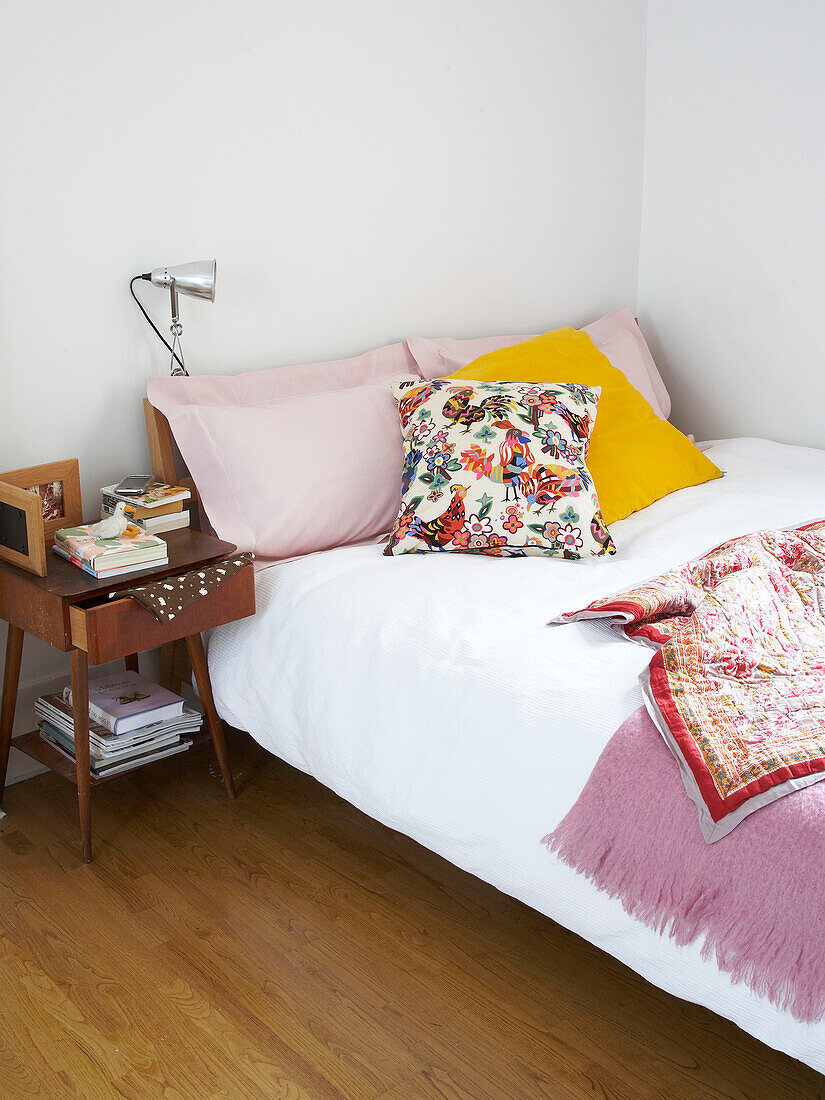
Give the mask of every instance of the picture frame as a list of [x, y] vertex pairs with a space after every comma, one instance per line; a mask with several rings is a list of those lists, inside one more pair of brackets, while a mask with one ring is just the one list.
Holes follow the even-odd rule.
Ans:
[[47, 575], [46, 550], [42, 504], [40, 496], [0, 479], [0, 559], [42, 577]]
[[0, 482], [27, 492], [31, 495], [40, 498], [44, 540], [47, 548], [54, 542], [56, 533], [60, 528], [77, 526], [83, 523], [79, 468], [77, 458], [23, 468], [0, 474]]
[[47, 575], [47, 549], [54, 541], [57, 530], [64, 527], [79, 526], [82, 522], [82, 508], [78, 459], [68, 459], [0, 473], [0, 561], [6, 561], [39, 576]]

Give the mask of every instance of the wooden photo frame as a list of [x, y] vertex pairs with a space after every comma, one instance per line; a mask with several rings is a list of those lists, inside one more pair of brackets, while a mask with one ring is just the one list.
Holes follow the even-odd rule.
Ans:
[[82, 511], [79, 466], [77, 458], [14, 470], [0, 474], [0, 483], [19, 488], [40, 499], [45, 543], [49, 547], [54, 541], [56, 531], [62, 528], [79, 526], [82, 522]]
[[0, 480], [0, 560], [9, 562], [41, 577], [47, 575], [46, 548], [41, 500], [38, 494]]

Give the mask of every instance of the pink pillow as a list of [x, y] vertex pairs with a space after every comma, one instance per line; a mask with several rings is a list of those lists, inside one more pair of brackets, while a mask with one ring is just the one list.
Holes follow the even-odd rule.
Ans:
[[447, 377], [482, 355], [532, 339], [531, 335], [517, 335], [468, 339], [440, 338], [431, 339], [416, 337], [407, 338], [406, 343], [424, 379], [429, 380], [434, 378]]
[[[671, 401], [648, 347], [629, 307], [623, 306], [582, 328], [613, 365], [623, 372], [630, 382], [646, 399], [658, 415], [665, 419], [670, 415]], [[450, 338], [430, 339], [411, 337], [406, 341], [424, 379], [447, 376], [482, 355], [530, 339], [528, 335], [504, 337], [492, 337], [464, 340]]]
[[386, 379], [390, 382], [402, 374], [420, 377], [414, 358], [404, 341], [375, 349], [356, 357], [310, 364], [292, 365], [231, 375], [179, 377], [151, 377], [148, 382], [148, 396], [151, 403], [169, 418], [169, 410], [177, 406], [193, 404], [218, 406], [235, 405], [270, 404], [292, 396], [327, 392], [354, 387]]
[[661, 418], [668, 419], [671, 411], [671, 399], [642, 333], [629, 307], [623, 305], [583, 328], [596, 346], [612, 364], [623, 372], [630, 382], [646, 399]]
[[352, 359], [225, 376], [149, 379], [148, 400], [168, 418], [178, 448], [200, 492], [202, 503], [216, 534], [263, 559], [281, 559], [375, 538], [391, 530], [400, 500], [402, 445], [392, 382], [421, 379], [407, 346], [399, 342]]

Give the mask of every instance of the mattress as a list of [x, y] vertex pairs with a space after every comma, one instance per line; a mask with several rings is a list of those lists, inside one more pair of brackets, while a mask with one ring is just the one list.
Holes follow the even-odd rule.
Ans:
[[728, 538], [763, 527], [793, 525], [825, 515], [825, 451], [791, 447], [752, 438], [710, 443], [707, 453], [725, 473], [724, 478], [673, 494], [612, 527], [619, 553], [613, 558], [575, 562], [535, 557], [505, 560], [450, 553], [384, 557], [379, 546], [344, 547], [272, 567], [257, 574], [257, 615], [215, 630], [209, 644], [209, 665], [217, 708], [226, 721], [249, 732], [263, 747], [313, 776], [368, 814], [550, 917], [610, 953], [658, 986], [730, 1019], [756, 1037], [825, 1073], [825, 1022], [804, 1025], [700, 958], [700, 943], [680, 947], [628, 916], [621, 907], [547, 852], [540, 842], [572, 806], [610, 735], [643, 702], [637, 678], [651, 657], [648, 649], [627, 643], [598, 621], [547, 627], [549, 618], [660, 573]]

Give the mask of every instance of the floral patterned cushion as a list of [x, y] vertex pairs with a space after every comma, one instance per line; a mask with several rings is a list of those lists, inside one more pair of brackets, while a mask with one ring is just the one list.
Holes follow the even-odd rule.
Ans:
[[401, 506], [385, 554], [450, 550], [509, 556], [537, 554], [574, 559], [615, 553], [615, 546], [601, 516], [598, 499], [585, 461], [600, 391], [577, 384], [538, 384], [434, 379], [427, 382], [401, 382], [392, 387], [398, 403], [404, 447]]

